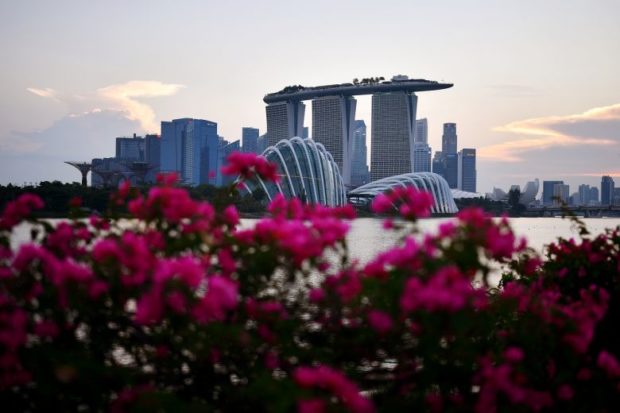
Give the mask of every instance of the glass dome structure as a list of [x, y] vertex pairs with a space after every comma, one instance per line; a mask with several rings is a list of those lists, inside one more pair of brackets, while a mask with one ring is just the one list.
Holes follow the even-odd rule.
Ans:
[[399, 186], [405, 187], [412, 186], [418, 189], [431, 193], [434, 200], [434, 204], [432, 208], [432, 213], [456, 213], [458, 210], [453, 197], [452, 192], [444, 178], [437, 174], [428, 172], [420, 172], [416, 173], [408, 173], [389, 177], [374, 181], [359, 187], [349, 192], [348, 196], [351, 202], [369, 202], [377, 195]]
[[251, 194], [264, 192], [270, 202], [278, 192], [288, 198], [296, 197], [306, 203], [319, 204], [330, 206], [338, 206], [346, 204], [346, 193], [343, 181], [338, 167], [330, 153], [326, 151], [323, 145], [308, 138], [295, 137], [290, 139], [280, 141], [275, 145], [267, 148], [262, 154], [267, 160], [276, 164], [280, 178], [280, 183], [267, 182], [256, 176], [252, 179], [241, 182], [241, 186]]

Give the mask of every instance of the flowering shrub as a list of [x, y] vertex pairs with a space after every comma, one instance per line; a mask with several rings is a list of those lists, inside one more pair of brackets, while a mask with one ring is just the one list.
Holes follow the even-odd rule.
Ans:
[[[113, 201], [127, 206], [135, 220], [75, 219], [54, 226], [31, 219], [32, 241], [12, 251], [8, 245], [12, 229], [43, 204], [37, 197], [25, 196], [8, 205], [0, 222], [0, 402], [10, 411], [97, 410], [368, 412], [379, 411], [474, 412], [613, 411], [620, 402], [620, 342], [616, 331], [620, 316], [620, 233], [618, 229], [593, 237], [585, 234], [578, 240], [560, 240], [547, 247], [544, 260], [515, 237], [506, 219], [495, 221], [479, 210], [464, 210], [433, 234], [415, 234], [415, 219], [429, 214], [432, 198], [408, 188], [376, 198], [373, 209], [386, 213], [395, 207], [404, 219], [385, 227], [402, 233], [402, 243], [362, 265], [350, 259], [345, 238], [354, 211], [349, 207], [331, 209], [276, 197], [269, 207], [269, 215], [251, 228], [241, 228], [234, 206], [218, 212], [209, 204], [192, 200], [184, 190], [174, 187], [174, 178], [166, 177], [144, 197], [123, 186]], [[277, 179], [272, 170], [253, 157], [238, 158], [227, 172]], [[489, 275], [500, 265], [504, 272], [498, 288], [489, 285]]]

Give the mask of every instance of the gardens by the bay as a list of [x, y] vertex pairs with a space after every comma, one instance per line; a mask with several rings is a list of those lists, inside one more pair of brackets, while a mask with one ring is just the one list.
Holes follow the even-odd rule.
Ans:
[[[161, 176], [159, 184], [144, 194], [124, 184], [110, 201], [130, 213], [132, 220], [83, 215], [78, 198], [68, 208], [70, 218], [55, 225], [32, 216], [45, 205], [39, 197], [26, 194], [7, 204], [0, 221], [0, 403], [5, 411], [175, 411], [330, 412], [334, 411], [521, 412], [614, 412], [620, 404], [620, 336], [616, 332], [620, 317], [620, 229], [611, 229], [603, 234], [592, 234], [576, 219], [581, 235], [576, 239], [558, 239], [540, 255], [513, 233], [506, 219], [495, 220], [478, 209], [465, 209], [434, 233], [420, 234], [415, 222], [429, 214], [432, 197], [405, 187], [375, 198], [372, 211], [386, 215], [385, 230], [397, 232], [403, 241], [363, 265], [350, 257], [345, 236], [355, 213], [351, 207], [329, 208], [277, 197], [268, 207], [268, 215], [249, 228], [240, 226], [236, 207], [216, 208], [210, 203], [193, 199], [186, 190], [175, 186], [175, 176]], [[226, 172], [246, 179], [259, 172], [264, 179], [279, 179], [261, 157], [246, 157], [228, 165]], [[31, 226], [31, 241], [12, 250], [10, 244], [12, 230], [25, 222]], [[490, 285], [489, 276], [501, 272], [500, 285]]]

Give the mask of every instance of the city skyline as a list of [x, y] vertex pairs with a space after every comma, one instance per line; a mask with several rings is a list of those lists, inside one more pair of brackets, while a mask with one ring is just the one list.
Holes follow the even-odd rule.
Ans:
[[[114, 155], [114, 137], [160, 133], [157, 127], [162, 120], [190, 117], [217, 121], [221, 135], [232, 141], [241, 138], [241, 127], [250, 126], [266, 132], [264, 95], [287, 85], [319, 85], [365, 77], [404, 74], [454, 83], [455, 88], [423, 96], [417, 118], [428, 118], [428, 145], [439, 149], [443, 123], [457, 123], [462, 147], [477, 148], [478, 192], [489, 192], [494, 187], [506, 188], [526, 180], [562, 180], [575, 189], [579, 184], [600, 185], [601, 176], [620, 177], [620, 79], [615, 75], [620, 69], [620, 30], [613, 17], [620, 14], [620, 4], [610, 1], [583, 2], [531, 1], [500, 5], [489, 2], [430, 4], [422, 2], [391, 1], [380, 7], [370, 2], [305, 2], [293, 5], [279, 0], [241, 6], [189, 1], [173, 5], [160, 2], [108, 2], [94, 5], [71, 1], [48, 2], [27, 1], [0, 4], [7, 23], [0, 28], [0, 49], [9, 57], [0, 69], [3, 92], [0, 103], [0, 183], [48, 180], [77, 181], [76, 171], [61, 161], [81, 161]], [[371, 130], [370, 97], [359, 97], [356, 119], [364, 119]], [[325, 46], [334, 38], [349, 48]], [[355, 27], [340, 24], [346, 18], [353, 19]], [[280, 35], [285, 30], [296, 34], [288, 38]], [[306, 29], [319, 20], [318, 30]], [[311, 127], [310, 115], [303, 126]], [[438, 23], [447, 30], [436, 31]]]

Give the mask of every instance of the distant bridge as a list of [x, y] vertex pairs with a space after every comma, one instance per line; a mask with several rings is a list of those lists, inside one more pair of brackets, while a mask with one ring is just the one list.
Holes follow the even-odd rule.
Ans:
[[575, 215], [580, 215], [586, 217], [620, 217], [620, 205], [599, 205], [595, 206], [553, 206], [531, 207], [526, 210], [528, 216], [559, 216], [568, 211]]

